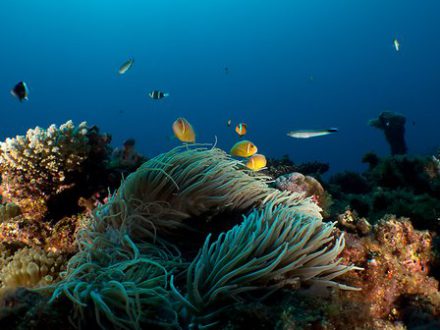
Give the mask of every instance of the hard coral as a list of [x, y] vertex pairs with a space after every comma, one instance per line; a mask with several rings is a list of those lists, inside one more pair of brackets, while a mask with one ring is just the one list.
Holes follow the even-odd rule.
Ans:
[[0, 223], [7, 221], [21, 214], [21, 210], [20, 209], [16, 204], [12, 203], [8, 203], [4, 204], [1, 204], [0, 207]]
[[352, 273], [346, 276], [351, 278], [350, 283], [362, 288], [362, 295], [357, 297], [352, 296], [352, 300], [370, 304], [369, 312], [371, 317], [375, 319], [388, 319], [401, 320], [405, 318], [404, 311], [400, 310], [401, 304], [399, 298], [408, 295], [415, 295], [421, 298], [426, 298], [437, 304], [435, 317], [440, 317], [440, 293], [438, 289], [438, 282], [433, 278], [429, 276], [429, 266], [431, 255], [431, 235], [427, 232], [415, 231], [408, 219], [397, 219], [392, 216], [388, 216], [374, 226], [374, 233], [367, 237], [359, 238], [352, 234], [346, 234], [347, 249], [341, 254], [351, 262], [364, 266], [365, 270], [357, 276]]
[[386, 139], [390, 146], [392, 155], [403, 154], [407, 153], [407, 148], [405, 140], [405, 126], [406, 120], [405, 116], [394, 112], [385, 111], [380, 114], [378, 118], [370, 120], [368, 124], [373, 127], [383, 130], [385, 135]]
[[324, 215], [327, 215], [327, 212], [332, 203], [331, 196], [324, 189], [319, 181], [313, 177], [304, 175], [298, 172], [294, 172], [289, 174], [284, 175], [277, 178], [274, 183], [275, 188], [284, 191], [289, 191], [293, 193], [297, 193], [302, 195], [305, 197], [310, 197], [318, 205], [322, 208]]
[[62, 254], [49, 252], [47, 254], [44, 250], [36, 248], [23, 248], [15, 253], [10, 259], [6, 266], [0, 270], [0, 277], [1, 289], [9, 288], [24, 287], [31, 288], [49, 284], [59, 280], [59, 275], [65, 266], [66, 259]]
[[299, 172], [305, 175], [314, 175], [319, 176], [323, 174], [329, 170], [329, 163], [314, 162], [310, 162], [298, 164], [294, 164], [289, 158], [287, 154], [278, 159], [268, 159], [267, 169], [262, 172], [274, 179], [279, 177], [279, 176], [288, 174], [294, 172]]
[[36, 221], [27, 218], [22, 215], [20, 215], [0, 223], [0, 241], [2, 245], [6, 245], [20, 247], [43, 247], [51, 232], [51, 228], [49, 224], [44, 222]]
[[[60, 195], [65, 196], [65, 191], [71, 191], [80, 181], [84, 181], [86, 174], [93, 175], [92, 167], [98, 167], [106, 156], [105, 146], [109, 142], [104, 139], [96, 139], [98, 132], [95, 128], [90, 129], [84, 121], [76, 128], [71, 120], [58, 127], [54, 124], [46, 129], [38, 127], [28, 130], [25, 136], [17, 136], [0, 143], [0, 171], [2, 175], [2, 188], [4, 200], [15, 202], [21, 209], [24, 214], [31, 215], [33, 219], [40, 219], [44, 217], [51, 206], [50, 201]], [[65, 198], [63, 207], [67, 210], [71, 207]], [[86, 162], [89, 158], [97, 164], [93, 166]]]
[[73, 184], [71, 178], [73, 173], [78, 171], [82, 162], [86, 159], [89, 149], [87, 135], [87, 125], [84, 121], [76, 128], [71, 120], [57, 128], [55, 124], [46, 129], [38, 127], [28, 130], [25, 136], [18, 136], [14, 139], [9, 138], [4, 142], [0, 143], [0, 170], [2, 174], [2, 185], [4, 197], [9, 201], [13, 201], [22, 207], [23, 212], [35, 212], [29, 208], [27, 200], [41, 200], [40, 212], [45, 213], [44, 205], [49, 196], [59, 192]]

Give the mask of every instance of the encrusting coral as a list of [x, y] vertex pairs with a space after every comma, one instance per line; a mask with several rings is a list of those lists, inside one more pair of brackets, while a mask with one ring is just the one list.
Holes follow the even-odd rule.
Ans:
[[421, 302], [428, 299], [433, 306], [431, 312], [433, 317], [440, 317], [440, 294], [438, 281], [430, 273], [430, 263], [432, 244], [432, 235], [427, 231], [416, 231], [409, 220], [388, 215], [374, 225], [372, 233], [368, 236], [360, 238], [347, 232], [346, 237], [347, 246], [342, 255], [346, 260], [364, 266], [365, 272], [348, 274], [352, 279], [351, 283], [362, 288], [362, 295], [356, 298], [361, 302], [370, 306], [368, 312], [371, 318], [386, 318], [403, 319], [405, 315], [400, 315], [401, 307], [407, 305], [405, 301], [412, 295]]
[[42, 247], [45, 245], [46, 239], [50, 236], [51, 228], [49, 224], [44, 222], [36, 221], [29, 219], [22, 215], [20, 215], [4, 221], [0, 223], [0, 246], [5, 245], [21, 247]]
[[0, 207], [0, 223], [4, 222], [15, 217], [20, 215], [21, 213], [20, 207], [13, 203], [8, 203], [4, 204], [1, 204]]

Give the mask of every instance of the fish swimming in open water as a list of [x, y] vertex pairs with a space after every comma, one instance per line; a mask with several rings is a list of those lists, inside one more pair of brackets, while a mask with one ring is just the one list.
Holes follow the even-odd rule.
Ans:
[[247, 158], [255, 154], [258, 150], [258, 149], [255, 144], [250, 141], [246, 140], [245, 140], [238, 142], [231, 148], [230, 153], [231, 155], [239, 157]]
[[398, 40], [396, 39], [394, 39], [393, 43], [394, 47], [397, 52], [400, 50], [400, 44]]
[[235, 129], [236, 133], [241, 137], [245, 135], [247, 132], [247, 124], [243, 123], [239, 123], [239, 125], [238, 123]]
[[123, 63], [117, 72], [121, 75], [125, 74], [132, 66], [134, 64], [134, 60], [135, 59], [131, 58], [130, 59]]
[[327, 129], [307, 130], [301, 130], [291, 131], [286, 134], [289, 136], [295, 138], [303, 138], [301, 139], [316, 137], [323, 136], [331, 134], [338, 132], [338, 128], [329, 128], [331, 129]]
[[184, 118], [179, 118], [173, 123], [172, 128], [175, 136], [182, 142], [190, 143], [194, 143], [195, 141], [195, 134], [194, 130], [189, 122]]
[[28, 100], [28, 95], [29, 93], [28, 88], [26, 83], [22, 81], [21, 81], [15, 85], [11, 91], [11, 94], [19, 99], [20, 103], [21, 102], [24, 100]]
[[151, 96], [149, 97], [156, 100], [164, 98], [169, 96], [169, 93], [167, 93], [157, 90], [153, 90], [155, 91], [152, 91], [147, 95]]

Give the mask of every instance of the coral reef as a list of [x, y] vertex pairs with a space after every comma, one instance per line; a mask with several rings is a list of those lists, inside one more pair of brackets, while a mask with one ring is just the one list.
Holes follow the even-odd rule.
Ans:
[[385, 111], [380, 114], [378, 118], [370, 120], [368, 123], [371, 126], [383, 130], [387, 141], [389, 143], [391, 150], [391, 155], [406, 154], [407, 150], [405, 139], [405, 127], [406, 119], [403, 115], [393, 112]]
[[309, 330], [318, 329], [437, 329], [440, 325], [440, 294], [437, 281], [430, 276], [430, 264], [432, 249], [431, 235], [427, 232], [415, 231], [408, 219], [397, 219], [393, 217], [386, 217], [371, 230], [369, 234], [360, 237], [356, 234], [346, 234], [346, 247], [341, 255], [345, 259], [344, 263], [353, 263], [364, 266], [364, 271], [346, 273], [339, 278], [346, 283], [361, 288], [361, 291], [349, 291], [332, 288], [328, 289], [312, 286], [294, 291], [284, 290], [276, 292], [265, 301], [257, 301], [252, 304], [236, 303], [228, 310], [227, 325], [217, 328], [222, 329], [305, 329]]
[[346, 172], [332, 176], [326, 188], [336, 202], [332, 207], [332, 213], [335, 217], [349, 208], [356, 211], [362, 217], [366, 217], [373, 223], [379, 220], [386, 214], [395, 214], [399, 216], [409, 217], [416, 227], [422, 229], [438, 229], [438, 219], [440, 212], [440, 178], [432, 177], [427, 173], [426, 168], [433, 160], [429, 157], [421, 157], [402, 155], [380, 158], [371, 153], [363, 159], [369, 162], [369, 168], [362, 174]]
[[408, 316], [404, 314], [402, 302], [408, 296], [417, 296], [421, 300], [427, 299], [432, 306], [430, 318], [434, 320], [440, 318], [440, 293], [438, 289], [438, 281], [429, 276], [432, 244], [432, 237], [428, 232], [415, 231], [409, 219], [400, 219], [390, 216], [383, 219], [374, 226], [372, 234], [363, 238], [359, 238], [352, 234], [347, 234], [347, 246], [341, 255], [349, 260], [364, 267], [365, 271], [358, 274], [352, 273], [348, 275], [353, 280], [352, 284], [362, 288], [363, 296], [358, 298], [369, 305], [369, 315], [373, 318], [403, 320]]
[[[60, 128], [30, 130], [29, 137], [18, 137], [1, 146], [0, 171], [11, 165], [9, 172], [2, 171], [2, 190], [7, 203], [0, 206], [0, 327], [6, 329], [86, 328], [119, 329], [357, 329], [406, 329], [422, 324], [435, 328], [440, 326], [440, 295], [438, 288], [440, 269], [440, 241], [435, 232], [440, 186], [435, 160], [421, 157], [399, 156], [380, 158], [370, 152], [364, 159], [370, 167], [362, 174], [347, 172], [333, 176], [327, 185], [319, 176], [324, 167], [309, 163], [309, 168], [318, 179], [306, 175], [308, 170], [285, 159], [271, 164], [265, 174], [253, 172], [218, 148], [209, 148], [203, 145], [181, 146], [150, 159], [119, 183], [120, 171], [108, 163], [110, 136], [100, 133], [97, 127], [81, 126], [85, 133], [69, 124], [64, 133]], [[45, 145], [49, 129], [63, 141], [58, 154], [50, 150], [37, 156], [32, 153]], [[335, 201], [330, 217], [338, 221], [324, 222], [323, 216], [329, 196], [326, 191], [331, 192]], [[432, 232], [415, 230], [410, 220], [383, 215], [391, 211], [401, 214], [408, 214], [417, 228], [428, 227]], [[28, 154], [28, 158], [15, 161], [12, 149]], [[50, 177], [53, 171], [63, 171], [64, 179]], [[26, 186], [38, 179], [32, 190]], [[58, 137], [51, 144], [58, 145]]]
[[18, 136], [13, 139], [9, 138], [4, 142], [0, 143], [0, 171], [2, 175], [2, 183], [3, 199], [16, 204], [20, 207], [22, 213], [35, 220], [42, 219], [46, 216], [57, 218], [59, 212], [59, 201], [63, 200], [63, 215], [72, 215], [77, 211], [76, 200], [80, 197], [77, 196], [73, 208], [68, 202], [71, 198], [71, 194], [78, 195], [78, 189], [83, 194], [87, 194], [90, 183], [89, 179], [93, 178], [96, 187], [97, 174], [102, 172], [103, 164], [106, 160], [107, 154], [106, 146], [108, 142], [107, 135], [100, 135], [96, 127], [89, 128], [84, 121], [76, 128], [71, 120], [59, 127], [52, 125], [46, 129], [38, 127], [28, 130], [25, 136]]
[[21, 211], [19, 207], [16, 204], [12, 203], [8, 203], [4, 204], [0, 204], [0, 223], [5, 222], [11, 219], [20, 215], [21, 215]]
[[329, 170], [329, 163], [310, 162], [299, 164], [295, 164], [293, 161], [292, 162], [286, 154], [279, 159], [269, 158], [267, 164], [267, 168], [263, 172], [270, 177], [274, 179], [280, 176], [295, 172], [303, 173], [301, 174], [306, 175], [312, 175], [318, 177], [325, 173]]
[[[190, 328], [197, 328], [206, 323], [210, 324], [217, 313], [238, 299], [245, 293], [268, 287], [273, 289], [285, 286], [298, 288], [301, 282], [318, 283], [345, 289], [356, 289], [334, 282], [334, 278], [354, 269], [361, 269], [356, 267], [343, 265], [337, 257], [344, 248], [344, 241], [342, 235], [335, 240], [332, 235], [333, 223], [323, 223], [321, 219], [299, 213], [293, 208], [280, 205], [276, 207], [270, 202], [262, 211], [254, 210], [241, 224], [222, 234], [213, 243], [209, 234], [196, 259], [189, 266], [187, 274], [187, 295], [184, 299], [173, 286], [174, 291], [182, 301], [182, 306], [186, 308], [184, 315], [190, 315]], [[333, 247], [328, 245], [334, 240]]]
[[66, 261], [66, 257], [59, 253], [47, 252], [38, 248], [22, 248], [6, 260], [6, 264], [0, 271], [0, 290], [5, 288], [10, 289], [18, 287], [24, 287], [31, 288], [50, 284], [59, 279], [59, 274], [64, 268]]
[[23, 212], [35, 212], [34, 206], [40, 209], [38, 213], [45, 214], [45, 205], [49, 196], [68, 188], [72, 183], [72, 174], [79, 171], [80, 166], [86, 158], [89, 151], [88, 141], [86, 136], [88, 131], [86, 123], [82, 123], [76, 128], [70, 120], [58, 128], [53, 124], [46, 130], [39, 127], [28, 130], [25, 136], [18, 136], [13, 139], [8, 138], [5, 142], [0, 143], [0, 169], [2, 176], [3, 197], [19, 205]]
[[82, 236], [81, 251], [70, 260], [67, 275], [60, 284], [56, 286], [51, 301], [55, 301], [59, 296], [64, 295], [72, 301], [74, 309], [74, 318], [78, 326], [90, 324], [94, 318], [97, 325], [102, 328], [140, 329], [142, 325], [153, 325], [165, 328], [174, 328], [177, 324], [176, 314], [172, 308], [167, 288], [168, 282], [167, 269], [163, 264], [170, 265], [172, 261], [166, 262], [162, 251], [159, 251], [154, 245], [143, 246], [143, 252], [148, 254], [141, 254], [138, 248], [127, 235], [123, 235], [117, 231], [109, 231], [103, 234], [83, 232], [93, 242], [89, 243]]
[[279, 177], [274, 181], [273, 186], [278, 189], [284, 191], [289, 191], [293, 193], [298, 193], [305, 197], [309, 197], [321, 208], [321, 212], [324, 217], [328, 217], [330, 213], [330, 208], [333, 202], [331, 195], [326, 192], [321, 184], [318, 180], [313, 177], [304, 175], [300, 173], [295, 172], [289, 174], [283, 175]]
[[151, 237], [156, 236], [156, 232], [162, 237], [170, 233], [177, 234], [181, 233], [178, 229], [186, 226], [184, 220], [193, 217], [201, 217], [210, 218], [221, 212], [232, 211], [242, 212], [273, 200], [281, 201], [285, 204], [293, 205], [307, 212], [319, 216], [319, 207], [315, 206], [301, 195], [287, 192], [281, 192], [268, 186], [266, 182], [268, 178], [254, 173], [246, 168], [241, 162], [233, 159], [220, 149], [178, 147], [170, 151], [153, 158], [146, 162], [126, 179], [116, 193], [106, 205], [95, 212], [95, 216], [108, 220], [96, 222], [103, 228], [94, 228], [98, 231], [104, 231], [109, 224], [117, 228], [130, 223], [129, 234], [134, 239]]
[[[179, 147], [148, 161], [126, 179], [108, 202], [94, 210], [88, 227], [78, 233], [79, 252], [69, 261], [65, 278], [57, 284], [45, 288], [54, 291], [52, 299], [54, 303], [65, 297], [71, 301], [75, 311], [74, 318], [79, 325], [95, 323], [102, 328], [112, 327], [138, 329], [146, 326], [175, 327], [198, 327], [216, 323], [219, 314], [210, 312], [211, 302], [224, 295], [236, 296], [249, 290], [258, 284], [262, 291], [270, 292], [277, 287], [311, 281], [346, 289], [350, 287], [334, 283], [333, 278], [357, 267], [342, 265], [337, 257], [344, 245], [343, 236], [333, 238], [333, 224], [322, 223], [318, 205], [300, 195], [281, 191], [268, 187], [263, 176], [257, 176], [219, 149]], [[191, 218], [209, 217], [235, 210], [242, 212], [255, 207], [262, 207], [263, 211], [255, 210], [242, 224], [219, 236], [213, 244], [208, 236], [196, 259], [192, 258], [191, 251], [179, 251], [170, 238], [178, 234], [184, 239], [183, 233], [188, 229], [185, 223]], [[185, 293], [181, 294], [178, 288], [182, 288], [185, 271], [188, 279]], [[217, 262], [204, 264], [208, 252]], [[198, 300], [199, 290], [206, 291], [206, 299]], [[208, 315], [196, 315], [191, 305], [201, 312], [208, 311]], [[256, 246], [253, 237], [261, 243]]]

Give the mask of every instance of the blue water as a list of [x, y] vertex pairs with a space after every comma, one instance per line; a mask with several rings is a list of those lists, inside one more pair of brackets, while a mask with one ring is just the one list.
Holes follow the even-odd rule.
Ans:
[[[407, 115], [407, 141], [410, 153], [432, 153], [438, 148], [440, 115], [440, 42], [439, 1], [381, 0], [346, 1], [310, 0], [249, 1], [231, 0], [187, 1], [41, 0], [1, 0], [0, 5], [0, 110], [1, 116], [0, 139], [24, 133], [30, 127], [62, 123], [70, 119], [77, 123], [84, 120], [112, 134], [114, 147], [130, 136], [136, 139], [138, 150], [150, 157], [180, 143], [175, 139], [170, 141], [172, 121], [181, 116], [187, 118], [196, 130], [198, 142], [213, 142], [216, 135], [220, 147], [228, 150], [238, 139], [233, 129], [226, 126], [227, 120], [247, 122], [249, 131], [248, 137], [269, 157], [289, 154], [294, 161], [329, 161], [333, 171], [363, 169], [360, 158], [367, 150], [386, 155], [390, 152], [381, 131], [367, 126], [367, 121], [386, 109]], [[294, 129], [337, 127], [341, 130], [335, 135], [306, 140], [294, 140], [285, 134]], [[30, 101], [20, 104], [8, 91], [21, 79], [30, 86]], [[134, 67], [123, 76], [117, 76], [118, 67], [130, 57], [135, 57]], [[158, 101], [149, 98], [146, 93], [155, 89], [170, 92], [169, 98]], [[393, 38], [400, 40], [401, 51], [397, 53], [393, 47]]]

